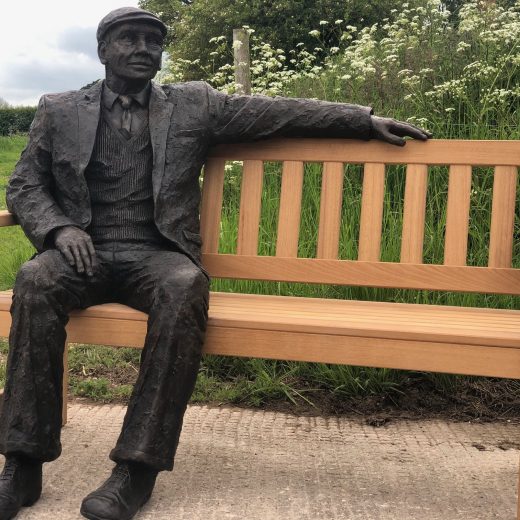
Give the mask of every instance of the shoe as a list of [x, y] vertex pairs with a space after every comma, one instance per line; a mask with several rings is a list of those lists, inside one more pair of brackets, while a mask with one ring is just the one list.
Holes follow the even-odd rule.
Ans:
[[21, 508], [31, 506], [40, 498], [42, 487], [42, 463], [33, 459], [12, 455], [8, 455], [2, 472], [0, 475], [0, 520], [9, 520], [15, 517]]
[[80, 511], [82, 515], [90, 520], [131, 520], [137, 512], [149, 499], [153, 490], [157, 474], [156, 470], [142, 464], [121, 463], [115, 466], [110, 477], [96, 490], [83, 499]]

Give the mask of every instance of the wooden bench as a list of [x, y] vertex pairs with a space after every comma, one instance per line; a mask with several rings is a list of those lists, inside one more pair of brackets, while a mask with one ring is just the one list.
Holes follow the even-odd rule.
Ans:
[[[293, 139], [223, 146], [213, 149], [205, 167], [201, 221], [204, 265], [213, 277], [222, 278], [428, 290], [489, 293], [520, 295], [520, 269], [512, 267], [515, 213], [520, 155], [520, 141], [448, 141], [410, 142], [403, 149], [381, 143], [339, 140]], [[520, 378], [520, 310], [478, 308], [212, 292], [205, 353], [332, 363], [498, 377]], [[68, 329], [68, 341], [142, 348], [147, 316], [122, 305], [106, 304], [73, 313]], [[467, 266], [472, 178], [475, 166], [494, 168], [489, 237], [487, 266]], [[449, 166], [443, 262], [438, 264], [423, 263], [426, 200], [429, 166], [442, 165]], [[382, 220], [385, 191], [386, 165], [406, 165], [402, 235], [399, 261], [381, 261]], [[357, 260], [338, 259], [345, 162], [364, 165], [358, 252]], [[298, 258], [304, 165], [308, 162], [323, 163], [316, 258]], [[275, 256], [258, 256], [259, 229], [265, 161], [283, 163]], [[219, 254], [226, 160], [243, 161], [238, 237], [235, 254]], [[10, 324], [10, 292], [0, 293], [0, 336], [7, 336]], [[6, 212], [0, 213], [0, 226], [15, 225], [14, 219]]]

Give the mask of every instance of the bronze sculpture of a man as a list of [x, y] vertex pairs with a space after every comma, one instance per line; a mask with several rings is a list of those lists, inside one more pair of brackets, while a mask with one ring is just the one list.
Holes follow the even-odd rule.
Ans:
[[3, 410], [0, 419], [0, 452], [7, 458], [0, 480], [0, 520], [12, 519], [21, 508], [37, 502], [42, 488], [42, 463], [55, 460], [61, 453], [62, 357], [66, 338], [65, 327], [71, 310], [109, 301], [125, 303], [150, 315], [140, 369], [117, 444], [109, 455], [116, 464], [109, 479], [82, 501], [81, 514], [93, 520], [130, 520], [151, 495], [159, 471], [172, 469], [186, 406], [195, 385], [207, 321], [209, 279], [200, 262], [199, 208], [200, 196], [198, 177], [210, 146], [224, 142], [248, 141], [277, 136], [375, 138], [402, 145], [406, 136], [426, 140], [429, 134], [406, 123], [374, 116], [368, 107], [301, 99], [224, 95], [202, 81], [160, 86], [150, 82], [160, 68], [166, 26], [152, 13], [131, 7], [114, 10], [101, 20], [97, 33], [99, 58], [106, 68], [106, 79], [87, 90], [42, 96], [26, 148], [10, 179], [7, 191], [7, 204], [38, 252], [20, 268], [14, 288], [7, 378]]

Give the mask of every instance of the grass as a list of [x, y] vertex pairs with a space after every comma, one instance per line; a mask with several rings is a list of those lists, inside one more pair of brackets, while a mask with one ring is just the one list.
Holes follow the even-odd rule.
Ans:
[[[205, 356], [191, 402], [238, 403], [255, 406], [279, 400], [311, 406], [326, 393], [338, 401], [357, 396], [399, 394], [407, 383], [410, 373], [396, 370], [212, 356]], [[491, 295], [283, 283], [217, 280], [212, 281], [212, 290], [333, 298], [510, 308], [520, 308], [520, 299], [516, 297]], [[138, 370], [140, 351], [133, 349], [119, 349], [87, 345], [73, 345], [70, 350], [70, 390], [73, 395], [88, 397], [99, 401], [128, 400]], [[428, 191], [424, 255], [426, 264], [442, 262], [448, 176], [447, 169], [439, 167], [430, 169]], [[486, 265], [489, 236], [491, 171], [481, 169], [474, 172], [472, 192], [472, 207], [468, 257], [468, 265]], [[404, 168], [392, 165], [387, 171], [383, 229], [382, 260], [398, 261], [399, 257], [403, 207]], [[357, 255], [362, 185], [362, 168], [354, 165], [346, 167], [344, 177], [340, 258], [355, 259]], [[298, 256], [314, 257], [316, 250], [322, 166], [307, 164], [305, 172]], [[269, 163], [266, 167], [262, 205], [259, 254], [274, 255], [281, 182], [281, 164]], [[13, 286], [15, 274], [21, 264], [32, 255], [34, 250], [19, 228], [0, 229], [0, 291]], [[220, 251], [230, 253], [236, 251], [241, 170], [240, 164], [232, 164], [226, 175]], [[0, 185], [4, 186], [26, 141], [25, 137], [0, 138]], [[426, 374], [421, 377], [432, 382], [435, 388], [449, 394], [457, 388], [460, 377], [440, 374]], [[6, 341], [0, 341], [0, 388], [5, 376]], [[520, 240], [515, 240], [514, 265], [520, 268]], [[3, 194], [0, 198], [0, 207], [5, 207]], [[514, 229], [520, 234], [518, 217]]]

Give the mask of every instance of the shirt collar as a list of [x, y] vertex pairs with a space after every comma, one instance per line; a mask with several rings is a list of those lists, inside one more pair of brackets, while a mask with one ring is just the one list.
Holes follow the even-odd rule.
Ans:
[[[118, 98], [119, 94], [112, 91], [104, 81], [103, 85], [102, 100], [103, 104], [108, 110], [112, 110], [113, 106], [115, 102]], [[129, 94], [129, 96], [142, 106], [146, 108], [148, 105], [150, 95], [151, 85], [150, 82], [144, 89], [137, 93], [133, 94]]]

